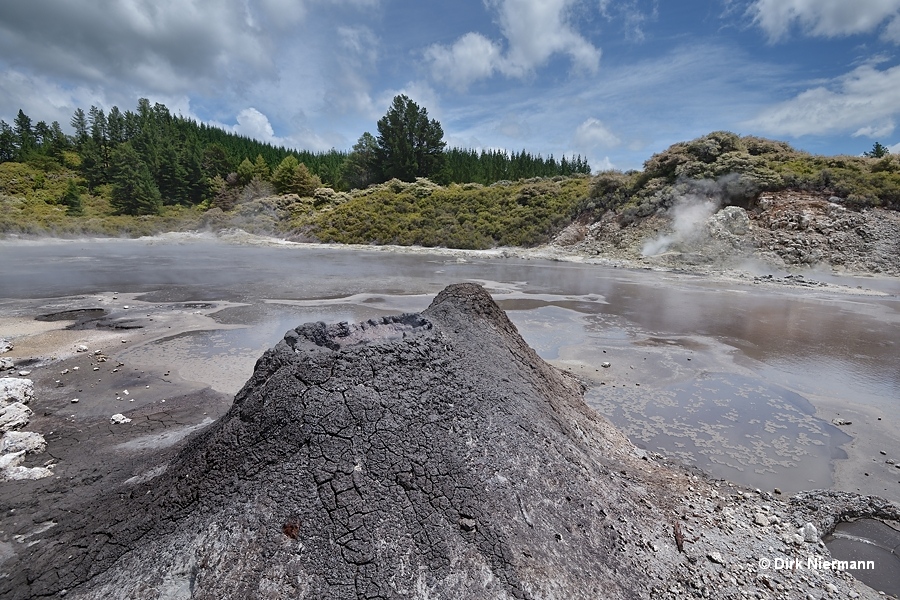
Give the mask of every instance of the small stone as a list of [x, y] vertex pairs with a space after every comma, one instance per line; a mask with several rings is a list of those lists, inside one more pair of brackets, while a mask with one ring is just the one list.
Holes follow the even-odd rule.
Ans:
[[[0, 379], [0, 403], [18, 402], [24, 404], [29, 403], [34, 397], [34, 385], [32, 380], [28, 379], [21, 379], [10, 377], [4, 377]], [[24, 372], [20, 371], [20, 375]]]
[[100, 355], [102, 352], [102, 350], [98, 350], [100, 349], [94, 351], [95, 356], [96, 355]]
[[99, 367], [93, 367], [93, 371], [99, 371]]
[[80, 370], [78, 369], [81, 367], [76, 366], [71, 369], [74, 371]]
[[601, 365], [602, 368], [609, 368], [611, 365], [611, 363], [609, 362], [605, 362], [601, 363]]
[[129, 395], [129, 391], [126, 389], [125, 391], [124, 389], [122, 393], [125, 395]]
[[887, 454], [887, 452], [882, 450], [881, 452], [880, 450], [880, 454], [884, 456], [888, 455]]
[[476, 523], [474, 519], [465, 517], [459, 519], [459, 524], [461, 528], [465, 531], [474, 531], [476, 528]]
[[725, 561], [720, 552], [714, 551], [707, 555], [710, 561], [715, 563], [724, 565]]
[[80, 401], [79, 398], [72, 398], [70, 402], [74, 404], [74, 403], [78, 403]]
[[88, 347], [84, 345], [77, 345], [76, 348], [76, 352], [78, 352], [80, 353], [88, 351]]
[[805, 542], [810, 543], [814, 543], [819, 540], [819, 536], [817, 528], [811, 523], [807, 522], [800, 530], [800, 534], [802, 535]]
[[0, 441], [0, 453], [6, 454], [18, 452], [22, 451], [28, 454], [35, 454], [43, 452], [46, 448], [47, 444], [44, 438], [41, 434], [33, 432], [10, 431], [5, 433]]
[[781, 495], [782, 493], [781, 489], [776, 487], [775, 489], [774, 487], [774, 493], [778, 495]]
[[61, 371], [60, 374], [64, 375], [69, 373], [69, 369], [68, 368]]
[[850, 421], [839, 418], [836, 418], [832, 420], [832, 422], [835, 426], [843, 426], [850, 425], [853, 423]]
[[761, 512], [757, 512], [754, 516], [754, 521], [757, 525], [761, 526], [765, 526], [769, 525], [769, 520], [767, 516]]
[[22, 461], [25, 454], [24, 450], [6, 454], [0, 456], [0, 470], [4, 470], [9, 468], [18, 466]]
[[125, 305], [124, 304], [123, 309], [127, 309], [125, 310], [129, 309], [129, 305]]
[[830, 593], [837, 593], [838, 589], [835, 585], [831, 583], [828, 583], [823, 586], [826, 591]]
[[123, 344], [127, 342], [127, 340], [123, 340], [125, 339], [121, 340], [121, 344], [122, 342]]
[[19, 402], [13, 402], [4, 406], [0, 407], [0, 431], [4, 432], [19, 429], [27, 425], [33, 413], [30, 408]]
[[120, 413], [118, 413], [111, 416], [110, 421], [111, 424], [124, 424], [128, 423], [133, 420], [129, 418]]
[[18, 370], [18, 375], [24, 377], [30, 375], [31, 371], [29, 370], [20, 370], [19, 372]]

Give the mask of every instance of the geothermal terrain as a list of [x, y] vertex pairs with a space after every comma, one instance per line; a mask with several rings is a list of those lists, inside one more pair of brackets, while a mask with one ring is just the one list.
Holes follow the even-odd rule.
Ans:
[[[545, 362], [524, 342], [516, 327], [480, 285], [463, 284], [446, 287], [423, 312], [381, 317], [358, 323], [309, 323], [292, 329], [259, 359], [250, 378], [221, 417], [194, 433], [176, 425], [180, 414], [215, 407], [216, 398], [193, 394], [130, 412], [133, 423], [143, 423], [142, 436], [121, 436], [121, 424], [59, 423], [70, 432], [82, 426], [82, 441], [117, 465], [95, 465], [94, 480], [84, 467], [79, 479], [16, 482], [18, 497], [5, 496], [4, 529], [19, 531], [7, 544], [0, 595], [10, 598], [68, 597], [75, 598], [599, 598], [765, 598], [882, 597], [846, 573], [829, 567], [831, 557], [821, 538], [841, 521], [866, 517], [897, 523], [898, 505], [876, 497], [840, 492], [806, 492], [789, 499], [708, 477], [638, 448], [583, 401], [584, 381]], [[57, 449], [61, 464], [76, 453]], [[127, 453], [140, 443], [154, 452]]]

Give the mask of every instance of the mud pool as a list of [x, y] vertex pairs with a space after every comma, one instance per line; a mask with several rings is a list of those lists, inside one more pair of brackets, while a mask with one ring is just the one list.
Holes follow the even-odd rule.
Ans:
[[[542, 358], [583, 378], [590, 386], [585, 400], [625, 431], [638, 446], [747, 486], [789, 493], [803, 489], [835, 487], [900, 500], [900, 435], [900, 282], [891, 279], [818, 277], [851, 288], [795, 288], [755, 283], [752, 276], [728, 279], [621, 269], [583, 264], [498, 257], [496, 253], [402, 252], [297, 246], [228, 244], [201, 238], [170, 236], [143, 240], [7, 241], [0, 243], [0, 320], [72, 311], [77, 315], [96, 314], [99, 294], [110, 302], [106, 310], [131, 301], [133, 312], [148, 315], [174, 303], [197, 307], [197, 322], [120, 348], [114, 359], [145, 369], [154, 369], [232, 396], [250, 375], [257, 358], [290, 328], [307, 321], [354, 321], [426, 308], [434, 295], [450, 282], [472, 281], [484, 284]], [[851, 423], [837, 427], [833, 418]]]

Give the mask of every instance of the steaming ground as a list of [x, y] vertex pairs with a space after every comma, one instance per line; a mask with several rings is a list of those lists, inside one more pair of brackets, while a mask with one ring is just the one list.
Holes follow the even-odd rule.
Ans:
[[[762, 194], [749, 211], [735, 205], [719, 209], [722, 199], [714, 193], [687, 195], [677, 200], [669, 211], [626, 224], [612, 211], [593, 224], [573, 223], [548, 246], [562, 255], [608, 261], [618, 265], [683, 271], [707, 275], [750, 278], [761, 275], [812, 274], [816, 276], [900, 276], [900, 213], [876, 208], [858, 211], [845, 207], [840, 199], [793, 192]], [[797, 280], [774, 282], [797, 284]], [[757, 279], [756, 283], [773, 284]]]

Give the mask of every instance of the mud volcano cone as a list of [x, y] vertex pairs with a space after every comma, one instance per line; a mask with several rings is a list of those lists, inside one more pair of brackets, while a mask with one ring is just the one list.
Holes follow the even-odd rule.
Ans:
[[[353, 325], [306, 324], [290, 332], [258, 361], [254, 373], [224, 417], [189, 442], [165, 472], [145, 482], [116, 490], [96, 508], [59, 525], [63, 532], [42, 543], [2, 580], [7, 597], [44, 597], [66, 590], [68, 598], [563, 598], [570, 599], [682, 597], [682, 591], [737, 593], [753, 579], [718, 580], [723, 563], [733, 560], [724, 541], [714, 562], [697, 534], [701, 525], [684, 519], [685, 542], [672, 534], [685, 497], [702, 512], [711, 487], [706, 482], [636, 457], [634, 446], [582, 402], [582, 385], [539, 359], [482, 287], [464, 283], [446, 288], [421, 315], [406, 315]], [[736, 537], [735, 552], [750, 547]], [[691, 497], [691, 486], [704, 491]]]

